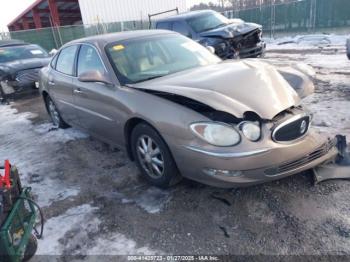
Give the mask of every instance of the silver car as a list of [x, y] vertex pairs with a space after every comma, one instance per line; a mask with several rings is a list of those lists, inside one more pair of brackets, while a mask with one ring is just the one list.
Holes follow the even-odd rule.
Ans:
[[172, 186], [185, 177], [211, 185], [221, 187], [245, 186], [282, 178], [311, 168], [335, 158], [338, 152], [335, 146], [335, 141], [317, 134], [310, 128], [311, 116], [301, 105], [301, 98], [314, 88], [311, 80], [300, 70], [289, 68], [276, 68], [258, 60], [223, 61], [199, 44], [179, 34], [168, 31], [153, 30], [119, 33], [82, 39], [71, 42], [62, 47], [49, 66], [41, 71], [41, 92], [53, 123], [59, 127], [75, 126], [108, 143], [125, 148], [131, 159], [135, 160], [142, 174], [154, 185], [164, 187]]

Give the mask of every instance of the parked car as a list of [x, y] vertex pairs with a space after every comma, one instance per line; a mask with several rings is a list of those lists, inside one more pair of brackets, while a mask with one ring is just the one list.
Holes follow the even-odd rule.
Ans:
[[38, 88], [39, 78], [39, 70], [48, 64], [50, 60], [48, 53], [38, 45], [26, 43], [19, 40], [4, 40], [0, 42], [0, 98], [3, 98], [9, 95], [19, 92], [30, 91], [34, 88]]
[[195, 11], [173, 16], [156, 21], [155, 26], [156, 29], [161, 29], [172, 30], [182, 34], [196, 41], [205, 46], [212, 46], [215, 50], [215, 54], [224, 59], [239, 57], [242, 58], [254, 58], [263, 55], [266, 47], [266, 45], [262, 39], [262, 26], [254, 23], [247, 23], [239, 19], [229, 19], [217, 12], [210, 10], [203, 10], [201, 11]]
[[[282, 178], [314, 167], [336, 156], [335, 142], [310, 130], [311, 116], [300, 104], [300, 98], [293, 88], [273, 66], [254, 59], [223, 61], [198, 43], [177, 33], [164, 30], [150, 30], [109, 34], [77, 40], [64, 45], [55, 56], [49, 66], [40, 71], [40, 88], [45, 104], [54, 124], [59, 127], [73, 126], [85, 130], [93, 136], [113, 145], [125, 147], [131, 159], [135, 160], [143, 176], [154, 185], [164, 187], [174, 185], [182, 176], [211, 185], [221, 187], [245, 186]], [[308, 86], [311, 82], [307, 77], [295, 82], [298, 86]]]
[[347, 40], [346, 46], [347, 50], [347, 56], [350, 61], [350, 36]]

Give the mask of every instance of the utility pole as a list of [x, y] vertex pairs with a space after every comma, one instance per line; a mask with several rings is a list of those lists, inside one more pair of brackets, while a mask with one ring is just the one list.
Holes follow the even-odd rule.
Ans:
[[317, 6], [317, 0], [311, 0], [310, 13], [309, 31], [310, 31], [314, 32], [315, 30], [316, 24], [316, 20], [317, 12], [316, 14]]
[[270, 38], [273, 38], [274, 36], [275, 19], [275, 0], [270, 0], [271, 11], [270, 22]]

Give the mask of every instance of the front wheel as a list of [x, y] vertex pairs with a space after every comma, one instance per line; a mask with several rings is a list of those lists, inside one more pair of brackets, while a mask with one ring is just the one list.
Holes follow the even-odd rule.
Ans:
[[55, 104], [51, 98], [50, 97], [46, 97], [45, 101], [47, 110], [49, 114], [54, 126], [58, 128], [65, 128], [69, 127], [68, 124], [66, 124], [60, 115], [60, 114]]
[[175, 185], [181, 180], [181, 176], [166, 143], [154, 128], [144, 123], [139, 124], [133, 129], [131, 137], [131, 143], [133, 155], [143, 176], [152, 184], [159, 187], [166, 188]]

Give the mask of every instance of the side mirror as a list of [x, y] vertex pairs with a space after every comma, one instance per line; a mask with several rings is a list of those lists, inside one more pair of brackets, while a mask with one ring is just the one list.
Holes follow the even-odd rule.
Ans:
[[215, 48], [211, 46], [206, 46], [207, 50], [208, 50], [213, 54], [215, 54]]
[[78, 80], [81, 82], [89, 82], [102, 83], [106, 85], [113, 85], [110, 79], [107, 75], [103, 74], [99, 71], [95, 70], [97, 71], [91, 71], [85, 72], [80, 75], [79, 74]]

